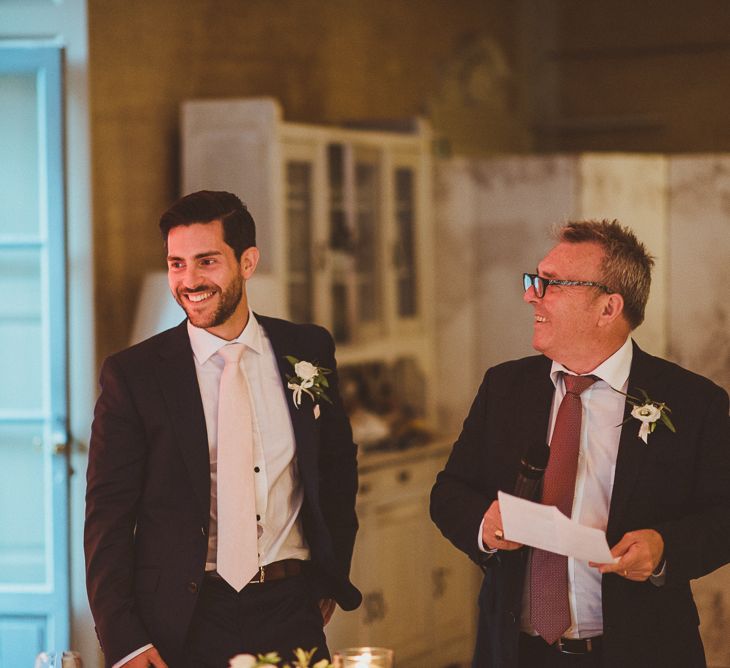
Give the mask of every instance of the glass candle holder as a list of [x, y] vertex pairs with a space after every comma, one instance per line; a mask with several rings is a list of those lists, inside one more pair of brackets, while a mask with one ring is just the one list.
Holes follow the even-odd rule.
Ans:
[[375, 647], [356, 647], [342, 649], [335, 652], [333, 658], [333, 665], [337, 668], [393, 668], [393, 650], [385, 648]]
[[83, 666], [80, 653], [75, 651], [68, 650], [63, 652], [61, 660], [61, 668], [83, 668]]

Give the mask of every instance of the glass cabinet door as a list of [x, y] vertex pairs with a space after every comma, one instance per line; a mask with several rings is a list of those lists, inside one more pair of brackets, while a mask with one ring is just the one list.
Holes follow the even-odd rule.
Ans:
[[394, 327], [400, 331], [414, 333], [420, 324], [422, 296], [419, 292], [418, 193], [418, 156], [408, 152], [397, 152], [391, 156], [386, 150], [363, 143], [314, 141], [309, 144], [289, 143], [284, 150], [284, 186], [286, 305], [288, 317], [297, 322], [316, 322], [329, 328], [338, 343], [353, 344], [376, 341]]
[[414, 170], [409, 167], [397, 167], [394, 174], [395, 212], [395, 244], [393, 256], [393, 261], [395, 273], [396, 309], [398, 318], [411, 318], [418, 315], [417, 271], [415, 231], [416, 212]]
[[355, 267], [357, 291], [356, 296], [358, 325], [370, 329], [377, 329], [382, 317], [381, 256], [380, 252], [381, 238], [381, 219], [380, 166], [376, 155], [368, 154], [363, 155], [358, 152], [355, 158]]
[[332, 327], [336, 341], [348, 343], [370, 338], [382, 329], [383, 313], [381, 258], [380, 248], [382, 231], [381, 166], [379, 151], [364, 147], [335, 143], [328, 145], [329, 245], [328, 249], [331, 283]]
[[287, 298], [288, 313], [291, 320], [302, 323], [314, 321], [313, 269], [312, 254], [312, 176], [313, 166], [311, 162], [299, 160], [291, 160], [286, 162], [286, 202], [287, 250], [286, 257], [288, 273]]
[[354, 231], [351, 218], [349, 200], [351, 187], [346, 172], [346, 153], [344, 144], [329, 144], [327, 150], [328, 202], [329, 232], [328, 237], [327, 258], [329, 271], [332, 333], [336, 341], [345, 343], [352, 340], [354, 332]]

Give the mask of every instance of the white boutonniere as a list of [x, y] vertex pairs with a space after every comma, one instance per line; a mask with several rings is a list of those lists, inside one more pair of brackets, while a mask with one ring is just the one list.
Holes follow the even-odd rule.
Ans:
[[292, 396], [295, 406], [299, 408], [302, 402], [302, 394], [308, 394], [315, 404], [314, 409], [315, 419], [319, 417], [319, 399], [332, 403], [326, 393], [329, 383], [326, 377], [332, 371], [307, 361], [299, 360], [292, 356], [285, 357], [293, 365], [294, 375], [287, 375], [288, 387], [292, 392]]
[[281, 658], [275, 653], [268, 653], [270, 654], [256, 656], [249, 654], [239, 654], [230, 659], [229, 664], [229, 668], [260, 668], [267, 667], [276, 668]]
[[676, 433], [676, 429], [673, 424], [669, 416], [671, 409], [663, 402], [659, 402], [651, 399], [646, 391], [641, 388], [637, 388], [641, 393], [644, 398], [640, 398], [621, 392], [626, 398], [628, 403], [632, 405], [631, 417], [626, 419], [621, 425], [625, 424], [632, 418], [638, 419], [641, 423], [638, 434], [639, 438], [648, 444], [648, 437], [655, 429], [660, 420], [671, 432]]
[[[229, 663], [229, 668], [277, 668], [282, 660], [276, 652], [272, 652], [264, 655], [260, 654], [257, 657], [250, 654], [241, 654], [233, 657]], [[315, 648], [308, 652], [298, 647], [294, 652], [296, 659], [294, 663], [289, 663], [283, 664], [282, 668], [310, 668], [311, 660], [317, 648]], [[311, 668], [333, 668], [331, 663], [326, 659], [322, 659], [311, 666]]]

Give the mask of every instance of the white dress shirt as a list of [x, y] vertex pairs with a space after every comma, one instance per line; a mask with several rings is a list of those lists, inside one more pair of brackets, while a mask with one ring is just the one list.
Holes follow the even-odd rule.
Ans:
[[[582, 416], [578, 464], [572, 511], [572, 518], [584, 525], [606, 531], [626, 398], [619, 392], [626, 392], [633, 353], [632, 341], [629, 337], [616, 352], [590, 373], [599, 379], [581, 394], [583, 412]], [[602, 576], [598, 569], [589, 566], [587, 562], [569, 557], [568, 562], [568, 585], [571, 625], [562, 637], [583, 638], [601, 635], [603, 631], [601, 583]], [[557, 362], [553, 361], [550, 376], [555, 388], [547, 436], [550, 443], [559, 406], [565, 394], [565, 388], [561, 373], [576, 375]], [[530, 624], [530, 575], [528, 566], [526, 575], [522, 609], [521, 630], [536, 636]]]
[[[256, 507], [259, 539], [258, 544], [261, 565], [288, 558], [309, 559], [309, 550], [301, 528], [299, 516], [303, 500], [303, 492], [297, 471], [294, 434], [287, 403], [291, 398], [285, 394], [271, 341], [250, 310], [248, 323], [236, 341], [247, 347], [241, 359], [251, 390], [254, 437], [253, 453], [256, 491]], [[187, 322], [187, 328], [194, 356], [195, 367], [204, 410], [208, 440], [211, 486], [210, 519], [206, 570], [214, 570], [216, 566], [217, 524], [217, 420], [219, 387], [224, 361], [217, 353], [220, 348], [231, 343]], [[112, 667], [118, 668], [154, 645], [148, 644], [127, 655]]]
[[[294, 434], [287, 403], [291, 398], [286, 396], [273, 349], [265, 332], [250, 311], [249, 320], [242, 333], [235, 341], [246, 346], [242, 361], [251, 391], [254, 434], [253, 452], [256, 492], [256, 508], [259, 531], [260, 565], [287, 558], [309, 559], [309, 552], [298, 520], [303, 498], [303, 493], [296, 467]], [[206, 570], [215, 570], [217, 536], [217, 435], [218, 393], [224, 361], [217, 353], [220, 348], [233, 342], [218, 338], [204, 329], [197, 328], [187, 323], [205, 415], [210, 459], [211, 491], [211, 508], [208, 551]]]

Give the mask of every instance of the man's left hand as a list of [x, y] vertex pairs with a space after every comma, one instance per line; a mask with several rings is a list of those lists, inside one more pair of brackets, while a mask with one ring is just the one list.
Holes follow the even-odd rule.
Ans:
[[615, 573], [627, 579], [635, 581], [645, 581], [651, 576], [661, 561], [664, 551], [664, 542], [662, 537], [657, 531], [650, 529], [627, 532], [611, 550], [612, 556], [620, 558], [617, 562], [609, 564], [599, 564], [590, 562], [591, 566], [597, 567], [602, 574]]
[[323, 625], [327, 626], [333, 614], [336, 607], [336, 603], [334, 599], [322, 599], [319, 601], [319, 605], [323, 620]]

